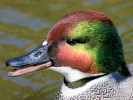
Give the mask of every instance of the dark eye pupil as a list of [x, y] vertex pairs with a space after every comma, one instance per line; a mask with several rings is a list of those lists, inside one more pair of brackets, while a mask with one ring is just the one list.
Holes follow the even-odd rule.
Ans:
[[76, 41], [72, 39], [68, 39], [70, 40], [67, 40], [67, 43], [70, 45], [75, 45], [76, 43]]

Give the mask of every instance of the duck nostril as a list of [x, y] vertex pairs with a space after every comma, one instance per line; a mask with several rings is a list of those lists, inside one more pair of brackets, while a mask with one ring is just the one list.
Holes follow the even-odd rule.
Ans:
[[43, 50], [39, 50], [41, 51], [38, 51], [33, 55], [37, 57], [38, 56], [42, 54], [43, 52]]

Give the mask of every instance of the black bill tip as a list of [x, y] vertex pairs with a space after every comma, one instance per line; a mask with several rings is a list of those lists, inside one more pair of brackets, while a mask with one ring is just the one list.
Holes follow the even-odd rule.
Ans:
[[12, 59], [8, 59], [6, 62], [6, 66], [12, 66], [12, 63], [15, 61]]

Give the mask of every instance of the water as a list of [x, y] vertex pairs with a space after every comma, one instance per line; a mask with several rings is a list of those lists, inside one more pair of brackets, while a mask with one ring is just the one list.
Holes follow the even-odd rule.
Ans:
[[10, 77], [6, 74], [13, 68], [7, 68], [5, 65], [5, 61], [9, 58], [15, 57], [26, 53], [32, 50], [41, 43], [52, 26], [64, 15], [74, 11], [81, 10], [95, 10], [100, 11], [108, 15], [112, 20], [116, 26], [121, 37], [123, 43], [123, 47], [125, 52], [125, 58], [127, 63], [133, 63], [133, 15], [132, 11], [133, 7], [133, 0], [107, 0], [75, 0], [71, 1], [65, 0], [58, 0], [54, 1], [50, 0], [46, 1], [47, 0], [40, 0], [39, 2], [36, 0], [14, 0], [16, 1], [8, 0], [0, 0], [0, 55], [1, 53], [0, 60], [0, 100], [52, 100], [54, 97], [57, 91], [60, 87], [63, 79], [62, 75], [56, 72], [47, 69], [35, 72], [27, 75], [16, 77]]

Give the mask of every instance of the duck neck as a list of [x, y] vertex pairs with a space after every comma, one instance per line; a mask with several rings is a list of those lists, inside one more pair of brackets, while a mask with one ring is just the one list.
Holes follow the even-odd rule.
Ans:
[[83, 86], [87, 83], [93, 80], [101, 77], [106, 75], [108, 74], [100, 74], [102, 75], [88, 77], [83, 78], [73, 82], [68, 82], [65, 78], [64, 76], [64, 84], [68, 87], [72, 89], [78, 88]]
[[105, 75], [105, 73], [95, 74], [91, 74], [82, 72], [76, 69], [70, 68], [72, 67], [65, 66], [63, 67], [52, 67], [48, 68], [51, 69], [55, 71], [59, 72], [65, 76], [64, 78], [64, 82], [66, 85], [67, 86], [71, 88], [76, 88], [80, 87], [84, 85], [88, 82], [95, 79], [100, 77], [104, 75]]

